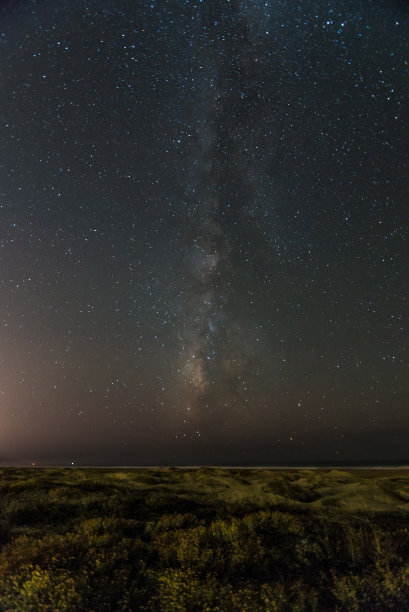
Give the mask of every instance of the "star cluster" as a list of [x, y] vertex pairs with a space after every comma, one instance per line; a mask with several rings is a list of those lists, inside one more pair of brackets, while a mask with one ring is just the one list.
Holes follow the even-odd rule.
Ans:
[[119, 463], [242, 463], [331, 460], [404, 460], [409, 432], [408, 282], [409, 180], [408, 176], [409, 8], [403, 0], [212, 1], [208, 0], [72, 1], [6, 2], [1, 10], [1, 54], [0, 295], [0, 442], [4, 461]]

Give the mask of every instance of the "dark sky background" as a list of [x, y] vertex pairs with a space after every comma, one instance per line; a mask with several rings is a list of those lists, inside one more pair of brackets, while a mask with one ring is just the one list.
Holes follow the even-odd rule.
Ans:
[[409, 168], [409, 4], [403, 0], [88, 0], [15, 0], [2, 3], [0, 56], [1, 150], [0, 204], [0, 453], [4, 462], [148, 464], [255, 463], [409, 459]]

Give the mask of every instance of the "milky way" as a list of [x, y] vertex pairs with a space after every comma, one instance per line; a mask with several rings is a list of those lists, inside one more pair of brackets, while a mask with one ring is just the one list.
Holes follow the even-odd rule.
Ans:
[[[194, 154], [187, 196], [191, 209], [188, 214], [192, 241], [190, 255], [191, 263], [190, 306], [192, 313], [186, 339], [186, 362], [182, 371], [188, 384], [192, 386], [192, 397], [187, 406], [189, 416], [193, 405], [200, 410], [210, 409], [213, 414], [216, 405], [224, 416], [232, 401], [241, 404], [248, 401], [242, 398], [238, 389], [241, 379], [243, 349], [236, 346], [235, 335], [243, 333], [231, 307], [234, 300], [234, 278], [240, 276], [243, 265], [240, 240], [244, 242], [246, 234], [253, 224], [248, 209], [257, 205], [255, 193], [260, 174], [254, 153], [258, 146], [254, 143], [254, 116], [257, 112], [257, 78], [264, 69], [256, 64], [261, 60], [251, 47], [252, 25], [245, 11], [234, 11], [233, 16], [236, 33], [232, 37], [217, 35], [218, 21], [210, 21], [205, 41], [192, 41], [192, 53], [201, 72], [201, 115], [197, 149]], [[260, 187], [263, 192], [268, 181], [266, 176]], [[211, 19], [219, 18], [216, 10]], [[240, 259], [235, 261], [234, 248]]]

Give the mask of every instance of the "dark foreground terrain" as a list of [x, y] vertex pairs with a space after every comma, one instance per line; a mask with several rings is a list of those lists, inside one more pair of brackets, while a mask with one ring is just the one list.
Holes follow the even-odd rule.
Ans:
[[159, 468], [124, 470], [68, 469], [17, 469], [0, 469], [0, 609], [19, 611], [196, 611], [252, 611], [355, 610], [376, 611], [409, 609], [409, 473], [405, 471], [336, 471], [194, 468], [190, 469]]

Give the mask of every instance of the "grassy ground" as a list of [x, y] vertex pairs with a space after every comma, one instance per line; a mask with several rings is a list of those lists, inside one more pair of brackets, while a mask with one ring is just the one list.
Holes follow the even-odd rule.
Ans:
[[408, 610], [409, 602], [409, 472], [403, 471], [286, 470], [201, 468], [197, 469], [156, 468], [127, 470], [81, 469], [23, 469], [5, 468], [0, 470], [0, 609], [19, 611], [177, 611], [332, 610], [359, 611]]

